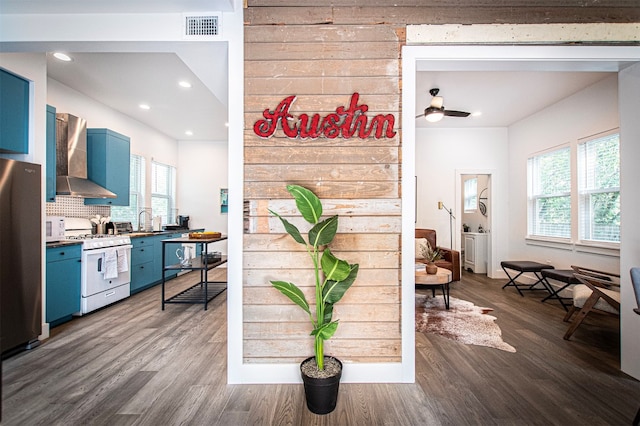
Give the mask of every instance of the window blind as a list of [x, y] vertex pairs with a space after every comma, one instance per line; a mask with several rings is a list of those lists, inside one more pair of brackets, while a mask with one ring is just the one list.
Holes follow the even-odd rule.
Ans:
[[578, 144], [578, 189], [579, 211], [579, 240], [614, 242], [620, 242], [620, 168], [619, 133], [609, 133], [585, 140]]
[[570, 149], [569, 146], [529, 158], [528, 163], [529, 184], [528, 195], [528, 234], [532, 236], [571, 238], [571, 182]]

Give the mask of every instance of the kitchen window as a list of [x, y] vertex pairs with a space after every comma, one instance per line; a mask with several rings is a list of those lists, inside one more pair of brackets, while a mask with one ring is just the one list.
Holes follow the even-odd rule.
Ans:
[[138, 221], [138, 214], [144, 206], [145, 172], [145, 160], [143, 156], [130, 154], [130, 185], [129, 206], [111, 206], [111, 217], [113, 222], [130, 222], [135, 225]]
[[153, 216], [162, 216], [162, 223], [169, 224], [176, 223], [175, 210], [176, 167], [152, 161], [151, 203]]

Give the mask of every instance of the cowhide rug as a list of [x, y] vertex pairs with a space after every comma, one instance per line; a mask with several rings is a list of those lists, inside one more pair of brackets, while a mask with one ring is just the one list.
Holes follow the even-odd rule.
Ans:
[[416, 324], [416, 331], [437, 334], [460, 343], [491, 347], [509, 352], [516, 352], [516, 349], [502, 340], [501, 331], [498, 325], [494, 321], [498, 318], [486, 314], [493, 309], [476, 306], [472, 303], [467, 301], [450, 297], [450, 309], [446, 311], [442, 295], [434, 297], [416, 294], [415, 302], [416, 308], [415, 314]]

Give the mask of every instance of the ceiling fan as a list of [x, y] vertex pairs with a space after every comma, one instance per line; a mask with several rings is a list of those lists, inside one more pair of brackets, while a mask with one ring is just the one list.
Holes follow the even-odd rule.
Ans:
[[461, 117], [466, 117], [470, 115], [469, 112], [450, 110], [445, 109], [443, 103], [443, 97], [437, 96], [439, 92], [439, 88], [432, 88], [429, 92], [433, 97], [429, 106], [425, 109], [423, 114], [417, 115], [416, 118], [423, 117], [430, 122], [436, 122], [441, 120], [444, 116]]

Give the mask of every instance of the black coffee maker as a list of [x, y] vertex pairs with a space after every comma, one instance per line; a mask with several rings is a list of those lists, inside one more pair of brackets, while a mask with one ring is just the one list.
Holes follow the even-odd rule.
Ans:
[[179, 228], [185, 229], [189, 229], [189, 222], [190, 218], [189, 216], [179, 215], [177, 218]]

